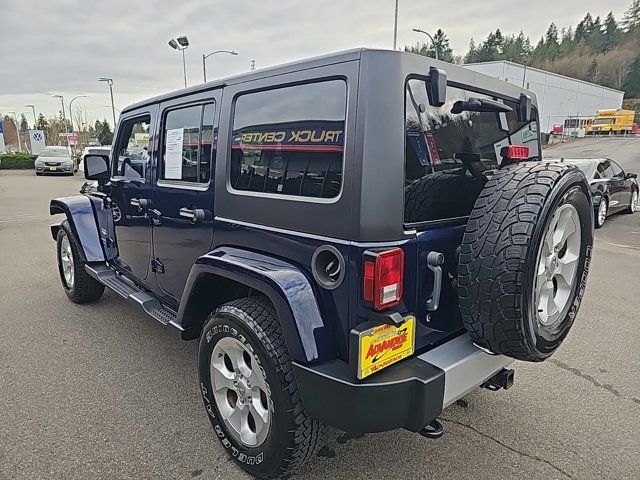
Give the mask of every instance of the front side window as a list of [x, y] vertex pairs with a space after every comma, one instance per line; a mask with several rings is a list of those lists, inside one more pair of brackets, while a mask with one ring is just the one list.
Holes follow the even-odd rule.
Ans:
[[236, 101], [233, 123], [230, 185], [237, 190], [296, 196], [323, 198], [336, 198], [341, 190], [345, 128], [346, 106], [346, 83], [341, 80], [328, 81], [287, 87], [241, 95]]
[[144, 115], [146, 116], [125, 120], [122, 124], [118, 138], [116, 150], [117, 160], [114, 165], [114, 175], [117, 177], [140, 179], [146, 178], [146, 174], [149, 163], [150, 155], [149, 151], [151, 143], [150, 125], [151, 121], [149, 115]]
[[[429, 104], [424, 80], [411, 79], [407, 83], [406, 94], [405, 189], [405, 202], [404, 223], [413, 223], [462, 217], [469, 215], [478, 196], [484, 185], [488, 172], [498, 167], [502, 158], [502, 148], [511, 145], [528, 145], [530, 159], [539, 159], [539, 139], [537, 117], [528, 122], [520, 122], [516, 116], [517, 102], [504, 100], [449, 86], [445, 105], [436, 108]], [[473, 98], [501, 103], [512, 110], [505, 112], [494, 111], [484, 112], [460, 110], [454, 106]]]
[[195, 183], [208, 183], [210, 178], [211, 162], [214, 141], [213, 130], [214, 104], [198, 105], [167, 111], [164, 127], [161, 179]]
[[613, 176], [613, 177], [620, 178], [624, 177], [624, 173], [622, 169], [618, 164], [613, 161], [610, 161], [610, 165], [612, 170]]

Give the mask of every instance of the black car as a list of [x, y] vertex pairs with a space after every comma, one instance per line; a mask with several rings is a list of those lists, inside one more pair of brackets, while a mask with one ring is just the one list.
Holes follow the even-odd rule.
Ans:
[[561, 159], [561, 162], [574, 164], [582, 170], [590, 183], [595, 212], [595, 227], [600, 229], [603, 225], [607, 216], [623, 211], [630, 214], [636, 212], [639, 188], [636, 173], [625, 172], [615, 161], [607, 158], [596, 158], [594, 159]]

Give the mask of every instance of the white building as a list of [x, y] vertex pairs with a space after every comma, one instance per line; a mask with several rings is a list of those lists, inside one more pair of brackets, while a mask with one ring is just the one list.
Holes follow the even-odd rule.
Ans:
[[538, 101], [541, 132], [549, 132], [555, 124], [564, 125], [565, 120], [580, 118], [594, 118], [598, 109], [617, 109], [622, 107], [624, 92], [584, 81], [507, 61], [496, 61], [483, 63], [467, 64], [462, 66], [478, 72], [512, 83], [525, 87], [535, 93]]

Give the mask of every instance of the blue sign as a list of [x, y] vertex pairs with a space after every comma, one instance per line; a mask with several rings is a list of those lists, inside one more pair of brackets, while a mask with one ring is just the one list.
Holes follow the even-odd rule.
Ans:
[[3, 132], [3, 124], [1, 120], [0, 122], [0, 134], [4, 133]]
[[43, 139], [43, 135], [39, 132], [34, 132], [33, 135], [34, 140], [39, 141], [41, 141]]

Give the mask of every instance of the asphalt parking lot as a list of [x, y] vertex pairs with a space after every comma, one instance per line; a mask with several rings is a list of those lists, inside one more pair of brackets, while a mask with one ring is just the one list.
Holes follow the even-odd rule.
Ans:
[[[68, 301], [59, 283], [54, 246], [49, 230], [48, 202], [51, 197], [75, 194], [84, 180], [79, 177], [35, 177], [32, 172], [1, 171], [0, 182], [0, 479], [64, 478], [69, 479], [114, 478], [246, 478], [217, 443], [203, 408], [196, 381], [196, 342], [182, 342], [173, 330], [159, 324], [108, 290], [97, 304], [78, 306]], [[640, 479], [640, 214], [612, 216], [598, 233], [588, 287], [577, 322], [565, 343], [551, 359], [541, 364], [515, 363], [516, 383], [508, 392], [477, 391], [443, 413], [446, 435], [435, 441], [402, 431], [354, 437], [340, 433], [294, 478], [303, 479], [383, 478], [430, 479], [536, 478], [547, 479]], [[626, 169], [640, 173], [640, 139], [597, 139], [560, 144], [546, 151], [546, 156], [612, 156]]]

